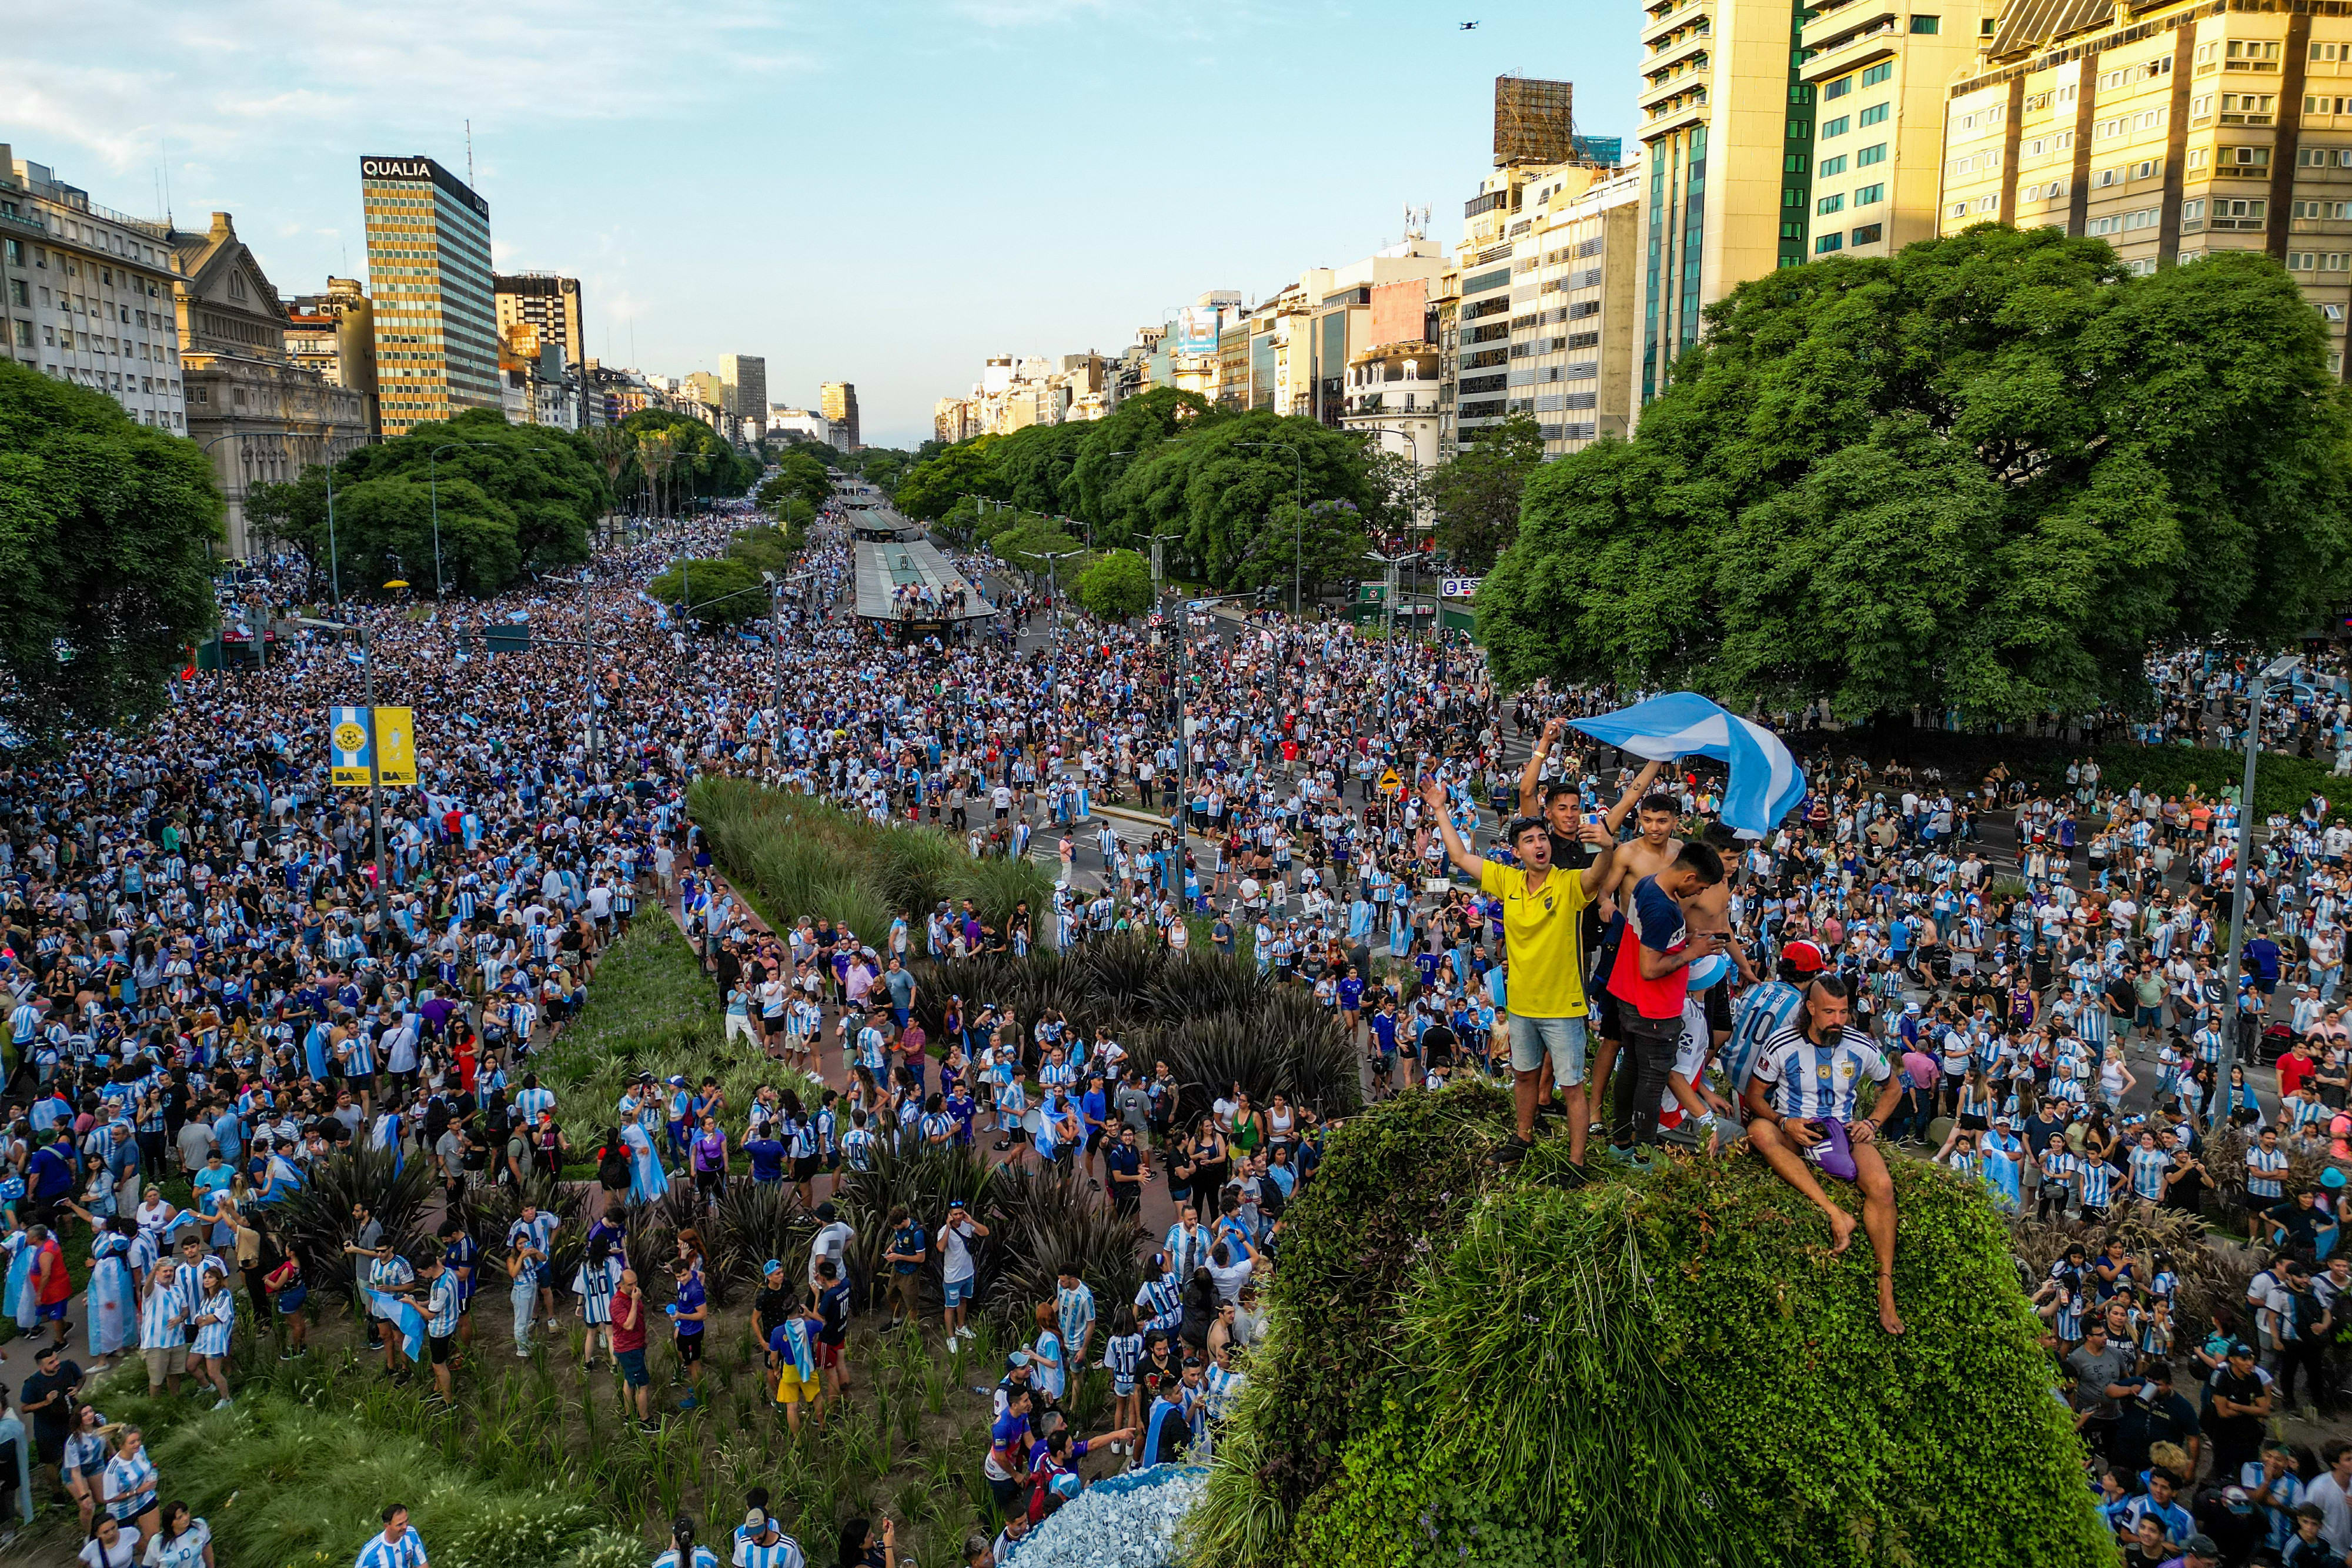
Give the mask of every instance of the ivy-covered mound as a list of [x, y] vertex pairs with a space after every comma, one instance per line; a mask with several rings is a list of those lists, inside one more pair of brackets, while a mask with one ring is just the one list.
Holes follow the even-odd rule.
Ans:
[[1769, 1568], [1797, 1562], [1813, 1568], [2094, 1568], [2116, 1561], [2084, 1481], [2081, 1458], [1994, 1213], [1978, 1188], [1912, 1160], [1893, 1161], [1900, 1213], [1896, 1295], [1908, 1332], [1892, 1339], [1879, 1329], [1867, 1239], [1834, 1258], [1822, 1216], [1752, 1157], [1659, 1162], [1652, 1173], [1571, 1191], [1550, 1182], [1565, 1163], [1564, 1140], [1548, 1140], [1515, 1169], [1488, 1158], [1510, 1129], [1507, 1095], [1478, 1084], [1384, 1101], [1336, 1132], [1310, 1194], [1289, 1214], [1271, 1325], [1186, 1531], [1193, 1568]]

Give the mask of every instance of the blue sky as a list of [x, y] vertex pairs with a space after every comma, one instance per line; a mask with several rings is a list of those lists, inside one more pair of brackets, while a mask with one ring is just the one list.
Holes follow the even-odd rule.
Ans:
[[1263, 297], [1307, 267], [1341, 265], [1399, 235], [1405, 204], [1430, 205], [1434, 238], [1458, 240], [1461, 205], [1488, 165], [1492, 78], [1505, 70], [1576, 81], [1579, 128], [1605, 136], [1630, 131], [1638, 5], [1455, 0], [1449, 5], [1176, 0], [864, 0], [846, 5], [510, 0], [381, 5], [345, 0], [114, 1], [105, 5], [38, 5], [17, 16], [0, 63], [0, 138], [110, 207], [144, 215], [169, 200], [184, 227], [226, 209], [283, 293], [315, 291], [330, 272], [364, 277], [357, 164], [362, 154], [427, 154], [463, 172], [467, 118], [500, 266], [580, 276], [592, 355], [663, 374], [713, 368], [725, 351], [765, 354], [772, 402], [813, 402], [822, 380], [858, 384], [867, 441], [907, 444], [928, 434], [932, 401], [970, 385], [985, 353], [1116, 352], [1165, 309], [1215, 287]]

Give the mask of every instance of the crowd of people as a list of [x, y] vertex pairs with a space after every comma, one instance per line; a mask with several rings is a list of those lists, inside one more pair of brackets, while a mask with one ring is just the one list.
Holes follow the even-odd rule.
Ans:
[[[349, 1253], [370, 1339], [449, 1400], [483, 1280], [500, 1285], [520, 1354], [567, 1301], [644, 1422], [656, 1420], [645, 1351], [658, 1315], [697, 1398], [709, 1297], [691, 1236], [659, 1281], [626, 1266], [627, 1214], [682, 1182], [793, 1181], [813, 1203], [883, 1143], [985, 1142], [1003, 1157], [1083, 1165], [1122, 1211], [1171, 1213], [1136, 1300], [1105, 1303], [1066, 1277], [1003, 1372], [983, 1467], [1004, 1525], [972, 1561], [996, 1561], [1096, 1471], [1205, 1454], [1245, 1375], [1286, 1208], [1321, 1157], [1317, 1108], [1227, 1095], [1192, 1126], [1173, 1124], [1173, 1088], [1127, 1070], [1118, 1043], [951, 1001], [943, 1040], [914, 1017], [921, 959], [1138, 932], [1178, 948], [1200, 940], [1318, 996], [1361, 1045], [1373, 1093], [1481, 1073], [1514, 1084], [1519, 1150], [1555, 1123], [1587, 1163], [1744, 1140], [1820, 1207], [1841, 1250], [1859, 1228], [1878, 1258], [1882, 1325], [1902, 1332], [1891, 1281], [1896, 1224], [1881, 1148], [1950, 1131], [1917, 1152], [1984, 1177], [1999, 1203], [2087, 1218], [2243, 1189], [2251, 1236], [2273, 1254], [2241, 1398], [2232, 1339], [2192, 1371], [2224, 1420], [2268, 1414], [2271, 1381], [2333, 1373], [2297, 1347], [2329, 1302], [2336, 1184], [2287, 1190], [2289, 1160], [2346, 1155], [2352, 1045], [2337, 1006], [2351, 832], [2324, 800], [2261, 824], [2244, 1004], [2293, 1046], [2272, 1077], [2246, 1052], [2225, 1075], [2220, 1031], [2236, 802], [2154, 796], [2087, 763], [2047, 795], [1990, 778], [1971, 790], [1821, 762], [1804, 810], [1755, 841], [1714, 826], [1721, 772], [1614, 756], [1564, 723], [1615, 700], [1601, 693], [1528, 693], [1506, 713], [1474, 647], [1263, 616], [1187, 625], [1097, 623], [969, 559], [959, 567], [1004, 611], [977, 639], [906, 639], [849, 615], [850, 532], [822, 517], [764, 643], [677, 624], [641, 588], [679, 552], [710, 556], [751, 518], [729, 509], [465, 613], [347, 600], [379, 697], [414, 709], [421, 772], [380, 802], [327, 780], [329, 709], [362, 700], [358, 645], [320, 631], [272, 642], [262, 667], [176, 682], [171, 709], [137, 734], [89, 736], [0, 769], [0, 977], [11, 991], [0, 1187], [8, 1312], [40, 1351], [18, 1397], [37, 1458], [82, 1512], [92, 1563], [209, 1562], [208, 1531], [82, 1396], [115, 1361], [143, 1361], [151, 1388], [234, 1401], [232, 1344], [250, 1340], [300, 1357], [319, 1303], [270, 1216], [320, 1159], [358, 1144], [434, 1161], [452, 1194], [594, 1156], [604, 1191], [573, 1278], [553, 1278], [554, 1217], [528, 1209], [505, 1236], [470, 1234], [451, 1205], [436, 1249], [407, 1258], [355, 1213]], [[711, 870], [683, 792], [700, 772], [727, 772], [961, 835], [972, 851], [1059, 860], [1052, 906], [993, 930], [971, 911], [908, 911], [888, 931], [768, 930]], [[815, 1104], [766, 1092], [742, 1107], [680, 1080], [636, 1084], [603, 1127], [563, 1127], [529, 1059], [581, 1010], [604, 947], [641, 918], [679, 919], [710, 958], [732, 1048], [762, 1051], [828, 1085]], [[2161, 1259], [2052, 1274], [2041, 1303], [2125, 1532], [2187, 1552], [2198, 1536], [2152, 1497], [2280, 1498], [2246, 1479], [2273, 1457], [2191, 1443], [2169, 1468], [2128, 1447], [2112, 1340], [2084, 1354], [2116, 1312], [2151, 1391], [2174, 1365]], [[827, 1419], [860, 1286], [910, 1324], [935, 1281], [945, 1336], [961, 1339], [983, 1218], [954, 1208], [889, 1217], [884, 1281], [847, 1278], [848, 1228], [828, 1212], [804, 1278], [774, 1264], [753, 1312], [774, 1401], [793, 1427]], [[2175, 706], [2225, 727], [2236, 671], [2161, 664]], [[1108, 1375], [1112, 1425], [1081, 1438], [1065, 1408], [1084, 1368]], [[315, 599], [314, 563], [283, 559], [236, 596]], [[465, 633], [490, 619], [529, 625], [530, 651], [494, 656]], [[789, 1564], [798, 1547], [746, 1523], [733, 1562]], [[414, 1531], [388, 1513], [373, 1562], [423, 1563]], [[2209, 1146], [2237, 1127], [2246, 1168], [2215, 1178]], [[2334, 689], [2315, 687], [2283, 711], [2336, 723]], [[1823, 1175], [1860, 1186], [1861, 1224], [1819, 1186]], [[2014, 815], [2016, 844], [1988, 843], [1987, 823]]]

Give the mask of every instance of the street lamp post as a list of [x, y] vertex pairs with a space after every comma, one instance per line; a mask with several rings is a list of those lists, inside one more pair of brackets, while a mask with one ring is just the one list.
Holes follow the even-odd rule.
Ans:
[[[2244, 767], [2239, 806], [2232, 909], [2224, 986], [2222, 1040], [2215, 1089], [2222, 1105], [2233, 1112], [2229, 1085], [2236, 1057], [2241, 1023], [2240, 984], [2250, 897], [2250, 870], [2257, 764], [2261, 745], [2263, 704], [2271, 683], [2287, 678], [2301, 664], [2300, 654], [2287, 654], [2272, 661], [2256, 674], [2250, 688]], [[2209, 1106], [2209, 1125], [2218, 1132], [2223, 1124], [2212, 1120]]]
[[386, 891], [388, 884], [381, 817], [380, 737], [377, 728], [373, 671], [372, 645], [364, 625], [315, 618], [300, 618], [299, 624], [341, 634], [351, 633], [358, 640], [363, 680], [363, 698], [367, 711], [369, 772], [369, 814], [375, 874], [375, 896], [380, 929], [389, 923]]
[[1055, 652], [1058, 653], [1058, 632], [1061, 617], [1061, 602], [1058, 596], [1057, 566], [1059, 559], [1067, 559], [1086, 553], [1081, 550], [1039, 551], [1039, 557], [1047, 562], [1049, 572], [1049, 596], [1052, 618], [1049, 627], [1049, 645]]
[[1267, 448], [1286, 450], [1293, 456], [1295, 467], [1294, 560], [1294, 620], [1302, 619], [1303, 549], [1303, 458], [1298, 448], [1287, 443], [1273, 442], [1245, 442], [1234, 444], [1238, 447]]

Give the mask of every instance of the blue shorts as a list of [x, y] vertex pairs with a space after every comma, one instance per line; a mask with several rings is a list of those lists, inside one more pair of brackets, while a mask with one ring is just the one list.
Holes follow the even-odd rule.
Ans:
[[302, 1310], [307, 1301], [308, 1291], [306, 1284], [281, 1291], [276, 1298], [277, 1311], [281, 1315], [295, 1315]]
[[37, 1317], [38, 1322], [63, 1322], [67, 1316], [70, 1301], [70, 1298], [53, 1303], [41, 1303], [37, 1308]]
[[971, 1299], [973, 1290], [974, 1277], [968, 1276], [960, 1280], [943, 1281], [944, 1305], [949, 1308], [960, 1307]]
[[1538, 1019], [1510, 1013], [1507, 1019], [1513, 1071], [1526, 1073], [1540, 1070], [1549, 1055], [1557, 1084], [1563, 1088], [1581, 1085], [1586, 1073], [1587, 1022], [1583, 1017]]

